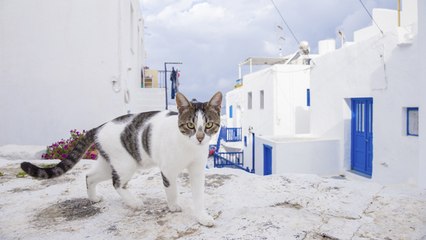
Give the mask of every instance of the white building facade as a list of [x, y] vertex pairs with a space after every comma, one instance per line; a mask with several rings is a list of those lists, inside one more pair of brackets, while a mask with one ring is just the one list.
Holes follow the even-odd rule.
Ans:
[[[276, 142], [286, 141], [297, 136], [303, 136], [310, 133], [310, 120], [309, 93], [310, 89], [309, 80], [311, 66], [304, 64], [276, 64], [262, 70], [245, 75], [242, 80], [242, 86], [230, 91], [226, 95], [227, 127], [242, 127], [242, 135], [244, 139], [238, 147], [244, 152], [245, 166], [251, 169], [255, 169], [256, 174], [264, 174], [263, 167], [263, 162], [258, 160], [263, 159], [263, 145], [268, 144], [274, 149], [277, 150], [274, 146]], [[284, 150], [282, 151], [273, 151], [272, 153], [276, 159], [284, 159], [279, 156]], [[284, 161], [289, 159], [288, 156], [283, 160], [279, 163], [270, 163], [275, 165], [280, 164]], [[276, 167], [272, 167], [272, 173], [279, 172]], [[253, 164], [253, 158], [257, 159]], [[253, 143], [254, 138], [257, 142]], [[276, 136], [282, 136], [277, 139]], [[235, 147], [235, 143], [231, 145]]]
[[[331, 53], [318, 57], [315, 68], [311, 71], [312, 100], [311, 119], [312, 135], [322, 138], [334, 138], [340, 140], [339, 149], [340, 168], [343, 172], [348, 170], [362, 173], [376, 181], [384, 183], [407, 183], [426, 187], [424, 176], [426, 159], [422, 149], [426, 148], [424, 127], [426, 123], [424, 107], [426, 100], [422, 91], [426, 86], [424, 71], [426, 65], [422, 61], [426, 48], [420, 39], [424, 39], [426, 11], [424, 1], [405, 0], [401, 14], [401, 27], [397, 26], [397, 11], [383, 10], [373, 11], [373, 16], [384, 32], [383, 36], [375, 25], [355, 32], [354, 37], [355, 43]], [[363, 171], [363, 167], [356, 166], [360, 160], [367, 170]], [[366, 104], [363, 99], [367, 99], [371, 105]], [[362, 134], [361, 138], [354, 136]]]
[[[0, 144], [39, 144], [46, 145], [66, 137], [71, 129], [90, 129], [118, 116], [131, 112], [145, 111], [155, 109], [164, 109], [164, 89], [141, 89], [141, 72], [145, 63], [145, 53], [143, 39], [144, 24], [138, 0], [96, 0], [92, 1], [76, 0], [63, 0], [25, 1], [3, 0], [0, 6], [0, 111], [2, 116], [0, 120], [1, 131]], [[152, 102], [152, 98], [160, 100]]]
[[[377, 9], [373, 10], [373, 17], [383, 32], [383, 35], [375, 24], [354, 33], [354, 43], [345, 43], [342, 48], [335, 50], [333, 40], [326, 40], [319, 43], [320, 55], [316, 57], [305, 77], [298, 76], [299, 82], [307, 82], [302, 86], [292, 85], [291, 76], [280, 76], [277, 81], [287, 82], [286, 92], [271, 84], [271, 89], [266, 88], [263, 78], [274, 79], [266, 73], [272, 69], [286, 69], [286, 65], [275, 65], [269, 69], [246, 75], [243, 79], [243, 86], [228, 93], [227, 102], [228, 125], [234, 127], [242, 126], [243, 134], [248, 137], [244, 148], [245, 164], [251, 168], [252, 156], [255, 160], [254, 166], [256, 174], [264, 175], [274, 173], [311, 173], [323, 175], [355, 173], [369, 179], [386, 184], [405, 183], [426, 187], [426, 116], [425, 112], [426, 100], [422, 92], [426, 87], [426, 65], [423, 60], [426, 53], [426, 47], [422, 43], [426, 42], [426, 1], [406, 0], [403, 2], [399, 28], [397, 19], [399, 13], [391, 10]], [[278, 92], [283, 95], [275, 94], [263, 111], [247, 109], [248, 92], [257, 93], [263, 89], [267, 92]], [[241, 120], [229, 119], [230, 105], [241, 105]], [[309, 106], [300, 102], [307, 102], [304, 88], [309, 88], [310, 100]], [[297, 118], [298, 109], [302, 109], [302, 115], [307, 117]], [[253, 94], [252, 101], [257, 104], [257, 97]], [[277, 124], [286, 126], [281, 132]], [[302, 131], [298, 131], [298, 125], [304, 126]], [[252, 148], [253, 134], [255, 142]]]

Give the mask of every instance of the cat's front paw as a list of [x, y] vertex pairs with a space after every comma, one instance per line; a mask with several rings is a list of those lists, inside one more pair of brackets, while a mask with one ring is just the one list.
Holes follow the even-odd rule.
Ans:
[[172, 212], [181, 212], [182, 210], [182, 209], [179, 205], [175, 203], [176, 204], [168, 204], [169, 211]]
[[213, 217], [206, 213], [203, 213], [197, 216], [197, 220], [200, 224], [204, 226], [211, 227], [215, 225], [215, 221], [214, 221]]
[[94, 197], [89, 197], [89, 200], [92, 202], [97, 203], [102, 201], [104, 199], [100, 196], [92, 196]]

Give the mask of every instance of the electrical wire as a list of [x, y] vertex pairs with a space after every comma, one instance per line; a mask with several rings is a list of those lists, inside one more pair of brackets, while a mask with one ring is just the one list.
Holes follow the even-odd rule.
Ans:
[[376, 26], [378, 28], [382, 35], [384, 35], [383, 31], [382, 30], [378, 25], [371, 14], [370, 13], [363, 2], [361, 1], [363, 0], [359, 0], [359, 1], [363, 7], [364, 9], [367, 13]]
[[300, 44], [299, 40], [297, 38], [292, 30], [285, 20], [283, 16], [280, 11], [276, 5], [273, 0], [270, 0], [271, 2], [274, 6], [281, 18], [284, 23], [290, 32], [292, 36], [297, 43], [298, 44]]

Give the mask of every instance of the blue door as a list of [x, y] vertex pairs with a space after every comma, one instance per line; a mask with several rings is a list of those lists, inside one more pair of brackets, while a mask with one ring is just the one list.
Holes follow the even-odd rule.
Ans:
[[351, 142], [351, 170], [371, 177], [372, 175], [373, 144], [373, 98], [352, 98], [352, 105]]
[[264, 144], [263, 146], [265, 147], [263, 148], [264, 154], [264, 175], [271, 175], [272, 173], [272, 147], [268, 145]]

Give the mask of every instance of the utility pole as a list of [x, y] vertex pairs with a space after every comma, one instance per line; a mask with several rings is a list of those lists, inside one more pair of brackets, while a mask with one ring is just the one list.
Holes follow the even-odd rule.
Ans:
[[173, 65], [183, 64], [181, 63], [183, 62], [164, 62], [164, 66], [165, 82], [165, 109], [168, 110], [168, 105], [167, 88], [167, 66], [168, 64]]

